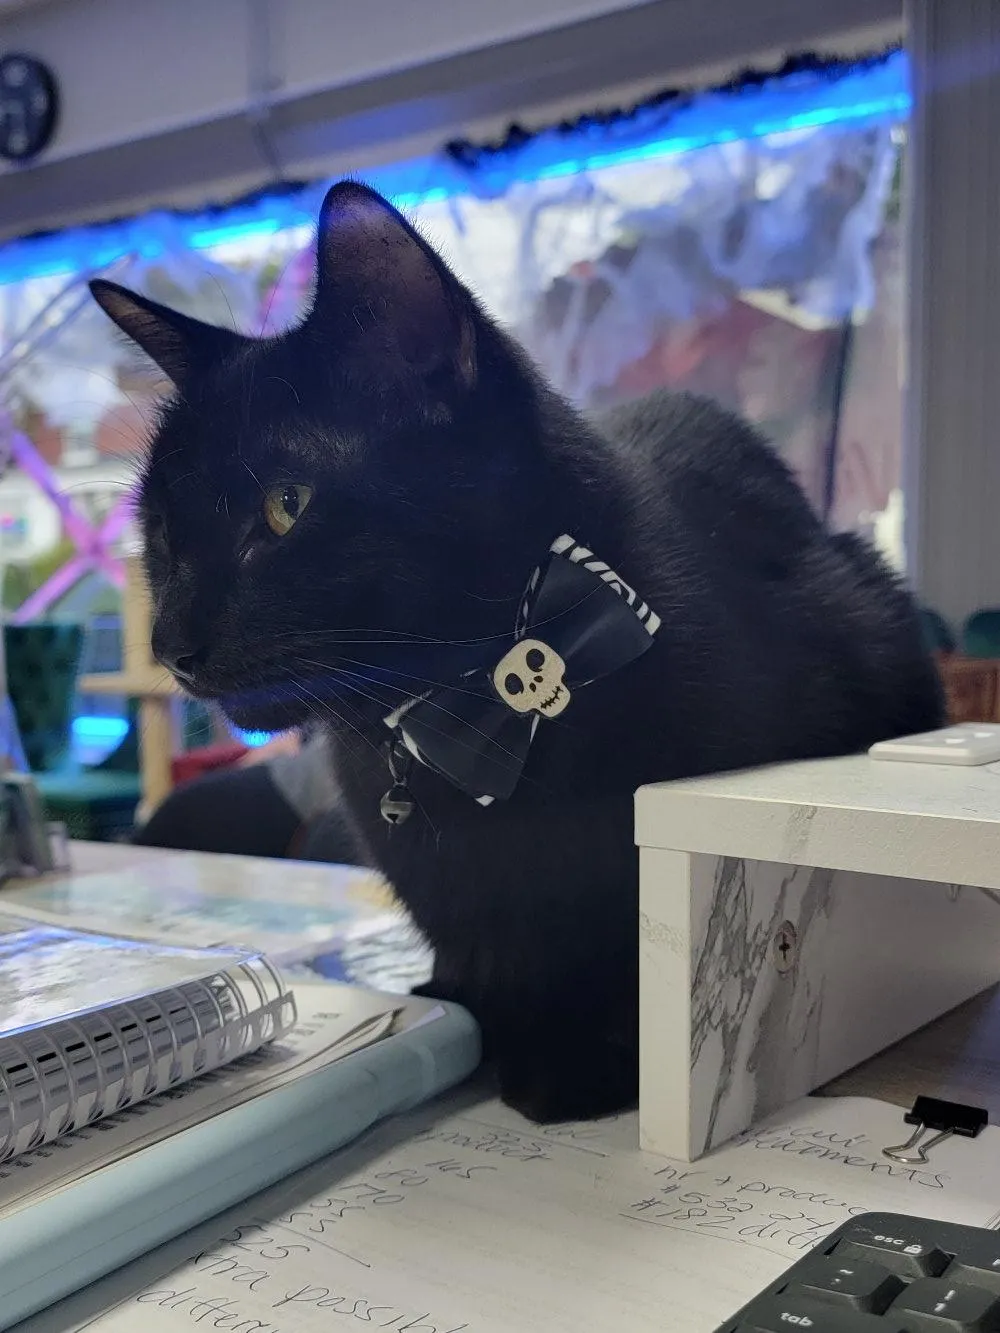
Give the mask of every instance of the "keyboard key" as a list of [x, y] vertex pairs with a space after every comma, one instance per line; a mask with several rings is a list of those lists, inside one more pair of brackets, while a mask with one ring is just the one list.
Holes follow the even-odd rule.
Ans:
[[888, 1314], [902, 1322], [908, 1333], [998, 1333], [1000, 1329], [1000, 1297], [995, 1292], [951, 1282], [946, 1279], [918, 1279], [909, 1285], [893, 1304]]
[[829, 1303], [781, 1295], [759, 1301], [737, 1327], [736, 1333], [791, 1333], [795, 1330], [803, 1330], [807, 1333], [909, 1333], [909, 1327], [891, 1316], [880, 1316], [852, 1311]]
[[1000, 1232], [981, 1227], [885, 1212], [854, 1217], [819, 1242], [714, 1333], [790, 1333], [797, 1328], [812, 1333], [1000, 1333]]
[[862, 1261], [874, 1263], [906, 1278], [937, 1277], [943, 1273], [952, 1257], [936, 1246], [928, 1236], [927, 1225], [910, 1233], [901, 1227], [891, 1233], [874, 1230], [859, 1223], [849, 1229], [833, 1250], [833, 1257], [845, 1264], [850, 1260]]
[[1000, 1292], [1000, 1234], [985, 1231], [970, 1237], [943, 1276], [948, 1280], [985, 1287], [994, 1292]]
[[795, 1280], [785, 1290], [784, 1295], [827, 1301], [861, 1312], [882, 1314], [906, 1285], [900, 1277], [888, 1271], [884, 1266], [862, 1261], [849, 1261], [825, 1257], [811, 1260], [795, 1274]]

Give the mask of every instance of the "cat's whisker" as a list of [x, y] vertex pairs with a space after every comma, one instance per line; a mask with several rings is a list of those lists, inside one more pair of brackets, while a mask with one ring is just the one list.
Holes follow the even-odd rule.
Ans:
[[[435, 700], [428, 698], [424, 702], [445, 714], [465, 723], [468, 727], [486, 740], [490, 746], [511, 758], [517, 763], [521, 762], [520, 756], [515, 755], [498, 741], [468, 721], [460, 718]], [[477, 748], [461, 737], [432, 726], [427, 721], [423, 724], [437, 735], [447, 736], [455, 745], [472, 753], [477, 753]], [[522, 773], [520, 781], [541, 791], [549, 791], [548, 786]], [[345, 687], [353, 690], [360, 695], [368, 698], [360, 688], [344, 680]]]
[[[359, 627], [355, 628], [338, 628], [333, 630], [293, 631], [286, 634], [285, 639], [339, 642], [364, 645], [389, 643], [404, 646], [424, 645], [431, 646], [462, 647], [508, 637], [508, 632], [503, 632], [480, 639], [467, 639], [453, 640], [389, 629]], [[357, 634], [377, 635], [381, 637], [362, 638], [349, 637]]]
[[[385, 667], [337, 654], [334, 669], [340, 670], [339, 663], [346, 662], [367, 672], [378, 672], [401, 678], [427, 688], [447, 688], [461, 694], [478, 695], [478, 691], [400, 670], [394, 667]], [[383, 684], [390, 688], [398, 689], [401, 693], [405, 693], [402, 686], [396, 686], [390, 681], [376, 681], [377, 684]], [[358, 674], [360, 679], [366, 679], [361, 673], [347, 673]], [[318, 662], [308, 662], [312, 665], [324, 665]], [[305, 663], [310, 659], [299, 658]]]
[[235, 334], [239, 332], [238, 325], [232, 307], [225, 289], [220, 279], [216, 273], [211, 273], [211, 278], [217, 287], [229, 314], [232, 330]]
[[149, 466], [149, 471], [148, 475], [152, 476], [155, 471], [161, 468], [164, 463], [183, 452], [182, 447], [177, 447], [166, 452], [152, 460]]
[[273, 283], [265, 311], [257, 332], [258, 337], [262, 338], [266, 336], [267, 327], [274, 301], [280, 287], [285, 278], [289, 268], [294, 261], [295, 256], [290, 256], [282, 267], [279, 277]]
[[394, 685], [389, 682], [371, 681], [360, 673], [340, 668], [334, 663], [324, 662], [298, 656], [294, 659], [298, 665], [320, 668], [320, 677], [337, 680], [342, 676], [354, 677], [364, 682], [373, 689], [380, 688], [389, 692], [388, 697], [377, 700], [381, 705], [391, 709], [409, 697], [407, 689]]
[[[351, 681], [342, 678], [345, 673], [340, 672], [336, 672], [333, 678], [336, 683], [375, 704], [391, 712], [398, 705], [398, 700], [385, 699], [374, 693], [365, 690], [360, 686]], [[356, 673], [346, 673], [350, 675]]]
[[[460, 648], [480, 646], [491, 643], [508, 641], [513, 638], [513, 626], [509, 629], [493, 634], [461, 639], [450, 639], [411, 634], [405, 631], [364, 627], [314, 631], [293, 631], [286, 636], [294, 641], [324, 641], [335, 646], [342, 642], [348, 645], [396, 644], [402, 647], [423, 645]], [[555, 615], [533, 622], [529, 630], [533, 634], [567, 615], [596, 595], [596, 589], [585, 594], [574, 603], [562, 609]], [[352, 637], [359, 634], [378, 636], [366, 638]]]
[[[411, 792], [410, 794], [414, 804], [428, 825], [434, 837], [436, 850], [440, 850], [441, 830], [433, 821], [419, 798]], [[380, 759], [382, 755], [368, 738], [359, 729], [341, 715], [337, 719], [342, 721], [371, 746], [376, 749]], [[341, 707], [351, 707], [345, 700], [339, 697], [338, 702]], [[359, 710], [354, 710], [356, 716], [361, 717]], [[345, 682], [344, 682], [346, 688], [353, 688]]]
[[[494, 738], [467, 720], [462, 718], [432, 698], [427, 698], [424, 702], [446, 715], [464, 723], [469, 729], [479, 735], [493, 748], [520, 764], [520, 758]], [[441, 735], [448, 734], [452, 742], [473, 754], [477, 748], [459, 736], [447, 733], [437, 728], [429, 728]], [[351, 682], [343, 681], [344, 685], [361, 696], [381, 705], [383, 701], [365, 691]], [[353, 675], [358, 673], [346, 673]]]
[[262, 495], [266, 495], [266, 491], [262, 484], [250, 465], [242, 455], [239, 455], [240, 462], [259, 489]]
[[507, 596], [491, 597], [481, 594], [476, 593], [470, 589], [463, 589], [463, 595], [480, 602], [493, 605], [507, 605], [515, 609], [520, 598]]
[[[338, 656], [334, 663], [330, 664], [299, 657], [300, 664], [321, 667], [340, 675], [349, 676], [373, 686], [381, 685], [406, 699], [410, 691], [389, 681], [372, 681], [362, 672], [350, 671], [338, 664], [342, 662], [349, 662], [368, 671], [381, 671], [400, 676], [431, 689], [449, 689], [456, 693], [477, 697], [481, 695], [479, 691], [400, 671], [393, 668], [375, 667], [368, 663], [354, 659]], [[457, 717], [437, 701], [426, 700], [442, 711]], [[399, 700], [383, 701], [388, 708], [398, 705]], [[554, 723], [564, 719], [552, 719]], [[491, 738], [480, 732], [487, 739]]]
[[172, 479], [167, 486], [167, 490], [172, 490], [181, 483], [189, 479], [198, 475], [197, 471], [192, 469], [178, 477]]
[[319, 668], [324, 672], [332, 672], [356, 677], [374, 687], [378, 686], [395, 693], [399, 698], [386, 701], [387, 706], [394, 706], [409, 696], [410, 692], [409, 688], [389, 680], [373, 680], [361, 672], [350, 671], [339, 664], [344, 663], [359, 667], [366, 671], [380, 671], [386, 674], [395, 675], [430, 686], [438, 685], [438, 682], [428, 680], [402, 672], [396, 672], [389, 668], [379, 668], [362, 661], [338, 655], [333, 661], [328, 662], [304, 657], [300, 655], [295, 658], [300, 664]]
[[298, 392], [292, 383], [283, 377], [275, 375], [270, 375], [265, 377], [263, 383], [270, 381], [278, 382], [286, 385], [294, 397], [297, 405], [301, 407], [301, 399]]
[[[431, 689], [447, 689], [456, 693], [474, 696], [481, 696], [481, 691], [466, 688], [454, 683], [443, 682], [435, 679], [423, 677], [401, 671], [395, 668], [377, 666], [357, 659], [346, 658], [338, 654], [334, 663], [349, 662], [368, 671], [384, 672], [393, 675], [399, 676]], [[546, 725], [552, 726], [567, 727], [571, 725], [564, 714], [561, 717], [546, 719]], [[397, 690], [401, 694], [407, 693], [400, 686], [396, 686], [389, 682], [371, 682], [377, 684], [385, 684], [388, 688]], [[299, 657], [300, 662], [318, 666], [326, 666], [327, 664]], [[363, 680], [368, 678], [359, 673], [344, 673], [358, 676]], [[335, 665], [331, 669], [343, 671], [339, 666]]]
[[332, 713], [339, 721], [343, 722], [381, 759], [381, 753], [373, 741], [356, 725], [352, 723], [340, 713], [334, 713], [328, 704], [327, 704], [300, 682], [293, 681], [294, 687], [303, 695], [313, 702], [319, 711], [317, 717], [325, 713], [328, 718]]
[[[341, 666], [341, 662], [349, 662], [368, 671], [377, 671], [399, 676], [430, 689], [447, 689], [472, 697], [480, 695], [479, 691], [390, 668], [380, 667], [355, 659], [345, 658], [339, 655], [333, 664], [299, 656], [297, 660], [301, 665], [317, 667], [333, 673], [338, 677], [347, 676], [373, 687], [381, 686], [405, 698], [409, 691], [390, 681], [373, 681], [362, 672], [351, 671]], [[514, 754], [471, 722], [466, 722], [468, 726], [492, 745], [514, 758]], [[432, 697], [428, 697], [424, 702], [459, 721], [466, 721]], [[373, 701], [391, 710], [401, 700], [397, 699], [382, 700], [370, 695]], [[565, 717], [548, 720], [561, 727], [569, 726]]]

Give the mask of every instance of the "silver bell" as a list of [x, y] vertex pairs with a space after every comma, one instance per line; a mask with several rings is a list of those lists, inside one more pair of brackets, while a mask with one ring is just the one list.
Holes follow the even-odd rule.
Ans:
[[413, 810], [413, 801], [406, 787], [396, 784], [382, 796], [380, 803], [380, 812], [383, 819], [391, 825], [396, 826], [406, 822]]

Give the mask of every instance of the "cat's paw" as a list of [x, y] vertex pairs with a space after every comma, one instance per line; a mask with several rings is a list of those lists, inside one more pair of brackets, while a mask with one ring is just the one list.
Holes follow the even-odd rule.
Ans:
[[638, 1062], [626, 1051], [617, 1051], [603, 1059], [598, 1059], [596, 1052], [577, 1048], [577, 1060], [568, 1060], [566, 1052], [548, 1053], [549, 1058], [525, 1059], [523, 1055], [497, 1062], [497, 1076], [503, 1101], [528, 1119], [542, 1124], [601, 1118], [633, 1107], [638, 1101]]

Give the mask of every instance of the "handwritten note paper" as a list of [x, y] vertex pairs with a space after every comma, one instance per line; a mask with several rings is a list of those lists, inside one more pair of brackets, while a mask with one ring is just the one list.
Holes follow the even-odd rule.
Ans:
[[904, 1168], [881, 1157], [881, 1146], [900, 1139], [904, 1129], [900, 1110], [869, 1101], [810, 1099], [737, 1144], [692, 1167], [640, 1154], [634, 1117], [539, 1130], [493, 1101], [451, 1110], [440, 1103], [374, 1131], [364, 1140], [225, 1215], [24, 1326], [24, 1333], [135, 1333], [189, 1333], [228, 1329], [233, 1333], [312, 1333], [365, 1326], [401, 1333], [597, 1333], [618, 1327], [641, 1333], [709, 1333], [759, 1288], [850, 1215], [881, 1208], [990, 1225], [1000, 1203], [1000, 1132], [989, 1128], [979, 1141], [942, 1144], [929, 1168]]

